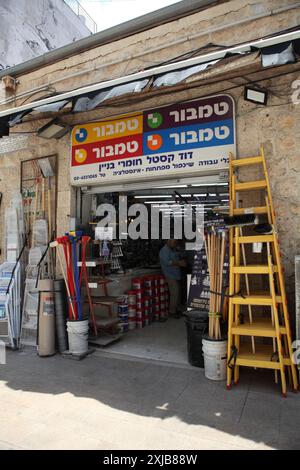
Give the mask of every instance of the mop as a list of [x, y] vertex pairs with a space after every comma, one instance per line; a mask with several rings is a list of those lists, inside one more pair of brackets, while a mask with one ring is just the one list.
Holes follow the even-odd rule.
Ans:
[[70, 252], [71, 246], [69, 240], [67, 236], [62, 237], [56, 238], [56, 241], [61, 245], [62, 245], [64, 252], [66, 264], [67, 282], [69, 289], [69, 303], [73, 305], [73, 309], [72, 310], [74, 313], [74, 320], [77, 320], [78, 315], [77, 314], [77, 309], [75, 292], [74, 283], [72, 263], [72, 256]]
[[82, 305], [81, 301], [80, 284], [77, 251], [77, 241], [81, 238], [82, 234], [82, 232], [70, 232], [70, 233], [66, 235], [68, 236], [70, 243], [72, 252], [74, 276], [75, 293], [77, 305], [78, 316], [78, 320], [82, 320]]

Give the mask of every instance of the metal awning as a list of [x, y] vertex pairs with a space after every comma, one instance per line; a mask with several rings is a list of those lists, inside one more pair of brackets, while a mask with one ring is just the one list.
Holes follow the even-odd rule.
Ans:
[[233, 56], [247, 55], [254, 51], [260, 51], [262, 58], [262, 68], [277, 65], [296, 62], [296, 55], [293, 49], [294, 41], [300, 40], [300, 29], [294, 31], [280, 34], [239, 45], [211, 52], [187, 59], [151, 68], [147, 70], [87, 86], [12, 108], [0, 111], [0, 129], [21, 123], [25, 116], [33, 112], [51, 112], [55, 113], [66, 106], [71, 104], [73, 113], [95, 109], [103, 102], [114, 97], [130, 93], [138, 93], [150, 88], [154, 89], [165, 86], [172, 86], [185, 80], [189, 77], [216, 65], [220, 60]]

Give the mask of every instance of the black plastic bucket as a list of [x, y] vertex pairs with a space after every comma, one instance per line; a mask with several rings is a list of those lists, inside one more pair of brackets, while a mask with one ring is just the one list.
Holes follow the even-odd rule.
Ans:
[[184, 312], [185, 321], [187, 332], [187, 342], [188, 360], [191, 365], [197, 367], [204, 368], [204, 361], [202, 349], [202, 339], [203, 335], [207, 332], [208, 324], [208, 314], [206, 311], [196, 310], [192, 310]]

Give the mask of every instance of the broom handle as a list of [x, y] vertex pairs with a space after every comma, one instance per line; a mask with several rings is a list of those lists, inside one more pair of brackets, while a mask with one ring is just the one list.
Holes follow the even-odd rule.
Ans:
[[[215, 240], [216, 238], [216, 267], [215, 286], [215, 292], [218, 292], [219, 280], [219, 268], [220, 258], [219, 260], [220, 241], [219, 237], [216, 233]], [[219, 332], [218, 323], [219, 325], [218, 319], [219, 318], [215, 317], [215, 338], [218, 339]], [[215, 313], [217, 314], [218, 312], [219, 298], [218, 294], [215, 294]]]
[[[211, 237], [211, 276], [210, 281], [211, 291], [215, 290], [214, 289], [214, 254], [215, 256], [214, 247], [214, 235], [212, 232]], [[214, 318], [211, 314], [210, 319], [210, 336], [213, 337], [214, 331]], [[211, 294], [211, 304], [210, 313], [212, 314], [214, 311], [214, 295], [212, 291]]]
[[[42, 210], [45, 214], [45, 179], [43, 176], [42, 181]], [[46, 216], [44, 215], [43, 215], [44, 217]]]
[[[218, 291], [221, 295], [223, 284], [223, 270], [225, 255], [225, 232], [222, 232], [221, 254], [220, 259], [220, 270], [219, 285], [219, 289]], [[222, 299], [220, 294], [218, 297], [219, 301], [218, 308], [218, 312], [220, 315], [221, 311], [221, 303]], [[220, 319], [218, 319], [218, 323], [219, 329], [218, 329], [219, 336], [221, 339], [220, 323]]]
[[36, 219], [37, 212], [38, 206], [39, 188], [39, 183], [37, 180], [35, 187], [35, 199], [34, 210], [34, 214], [32, 224], [31, 230], [32, 228], [32, 233], [31, 242], [33, 248], [34, 246], [34, 238], [33, 229]]
[[65, 271], [64, 270], [63, 261], [62, 256], [60, 252], [60, 245], [57, 245], [57, 252], [60, 265], [60, 266], [64, 280], [66, 287], [67, 292], [69, 300], [69, 303], [72, 311], [73, 319], [77, 318], [75, 316], [75, 314], [73, 304], [73, 300], [72, 300], [68, 284]]
[[[216, 280], [217, 276], [216, 263], [216, 259], [217, 241], [216, 236], [214, 231], [213, 236], [213, 267], [212, 265], [213, 273], [213, 289], [212, 289], [215, 293], [216, 287]], [[215, 315], [216, 311], [216, 296], [217, 295], [213, 294], [213, 309], [212, 311]], [[213, 325], [212, 329], [213, 333], [213, 337], [215, 336], [215, 332], [216, 320], [215, 316], [213, 316]]]

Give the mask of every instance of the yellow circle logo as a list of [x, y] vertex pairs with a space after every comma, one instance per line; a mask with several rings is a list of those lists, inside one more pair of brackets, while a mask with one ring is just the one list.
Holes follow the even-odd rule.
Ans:
[[84, 163], [87, 158], [87, 151], [84, 149], [76, 149], [75, 154], [75, 159], [77, 163]]

